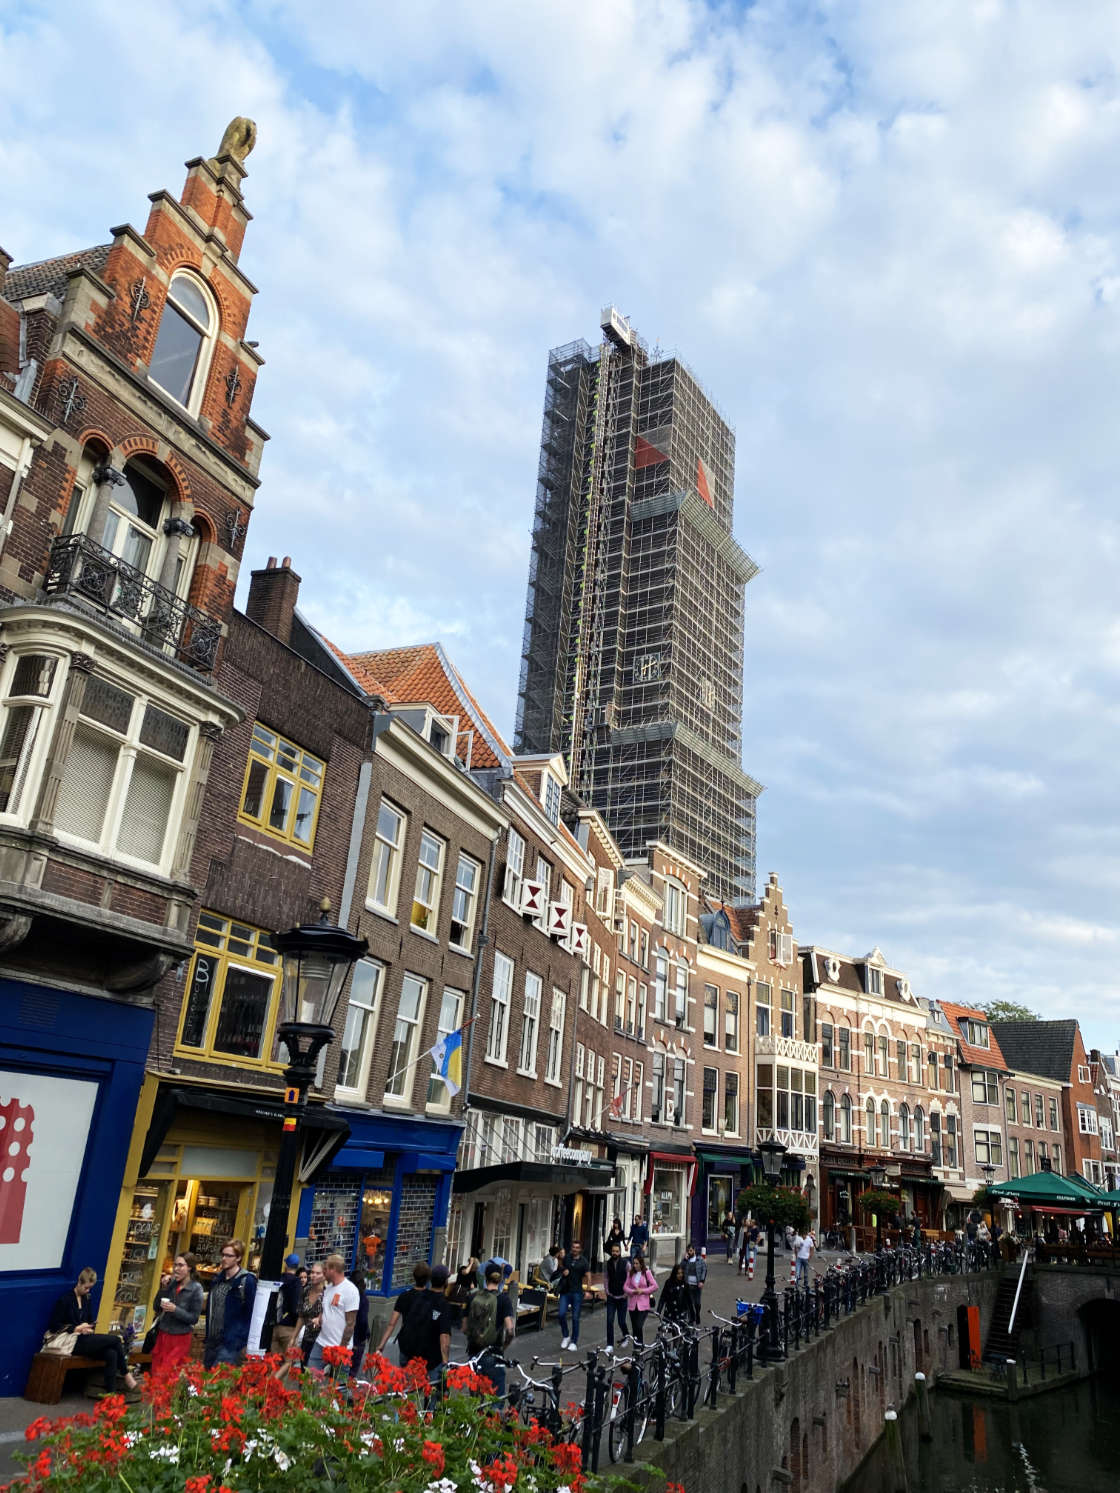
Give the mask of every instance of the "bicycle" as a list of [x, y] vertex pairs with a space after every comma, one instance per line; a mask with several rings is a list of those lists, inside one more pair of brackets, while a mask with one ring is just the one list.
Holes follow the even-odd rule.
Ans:
[[641, 1357], [634, 1351], [628, 1359], [615, 1354], [611, 1361], [612, 1372], [617, 1369], [623, 1377], [620, 1381], [611, 1381], [609, 1408], [607, 1413], [608, 1455], [612, 1463], [622, 1460], [632, 1460], [633, 1447], [641, 1442], [647, 1430], [652, 1406], [646, 1388]]
[[[560, 1393], [564, 1375], [585, 1369], [581, 1362], [569, 1364], [548, 1363], [533, 1357], [530, 1366], [551, 1369], [549, 1380], [535, 1380], [517, 1360], [507, 1360], [508, 1367], [516, 1369], [522, 1383], [511, 1388], [509, 1397], [511, 1410], [527, 1425], [535, 1422], [548, 1432], [554, 1442], [579, 1443], [582, 1435], [583, 1407], [575, 1406], [575, 1414], [566, 1416], [561, 1407]], [[538, 1407], [538, 1393], [542, 1398]]]

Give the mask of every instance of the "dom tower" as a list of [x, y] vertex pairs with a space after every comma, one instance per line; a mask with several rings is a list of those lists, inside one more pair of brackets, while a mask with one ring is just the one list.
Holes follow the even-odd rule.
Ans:
[[602, 315], [603, 340], [596, 350], [581, 340], [553, 350], [549, 357], [516, 729], [520, 752], [564, 752], [574, 792], [602, 814], [627, 857], [644, 858], [647, 842], [664, 841], [709, 870], [704, 890], [731, 903], [753, 901], [755, 880], [755, 804], [762, 787], [740, 767], [744, 642], [744, 591], [757, 567], [732, 537], [734, 435], [688, 369], [674, 357], [651, 361], [645, 343], [613, 307]]

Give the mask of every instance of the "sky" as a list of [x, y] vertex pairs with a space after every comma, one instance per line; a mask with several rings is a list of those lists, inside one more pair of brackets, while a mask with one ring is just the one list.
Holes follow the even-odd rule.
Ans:
[[1048, 1017], [1079, 1017], [1088, 1045], [1120, 1044], [1120, 856], [1117, 369], [1120, 364], [1120, 8], [1111, 0], [954, 0], [723, 4], [686, 0], [392, 0], [312, 6], [304, 0], [169, 0], [142, 13], [118, 0], [9, 0], [0, 10], [0, 241], [18, 263], [106, 241], [111, 224], [145, 224], [149, 191], [181, 188], [185, 159], [214, 152], [230, 117], [245, 113], [259, 124], [244, 193], [253, 218], [240, 264], [260, 289], [249, 328], [265, 359], [252, 412], [270, 433], [243, 570], [291, 554], [305, 615], [346, 649], [440, 640], [504, 733], [512, 737], [547, 350], [598, 332], [600, 306], [615, 302], [647, 340], [686, 359], [737, 432], [736, 536], [762, 568], [748, 588], [744, 767], [767, 786], [759, 805], [759, 878], [778, 872], [797, 938], [858, 957], [878, 945], [920, 995], [965, 1002], [1015, 999]]

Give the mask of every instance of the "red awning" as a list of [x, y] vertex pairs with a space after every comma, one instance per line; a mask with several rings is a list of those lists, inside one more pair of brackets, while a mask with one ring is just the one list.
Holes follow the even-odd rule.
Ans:
[[1091, 1205], [1084, 1208], [1055, 1206], [1051, 1205], [1043, 1206], [1032, 1204], [1025, 1207], [1016, 1208], [1017, 1212], [1029, 1211], [1049, 1215], [1057, 1215], [1075, 1217], [1083, 1217], [1099, 1211]]
[[654, 1151], [649, 1154], [651, 1160], [677, 1165], [687, 1166], [692, 1163], [693, 1157], [686, 1153], [663, 1153]]

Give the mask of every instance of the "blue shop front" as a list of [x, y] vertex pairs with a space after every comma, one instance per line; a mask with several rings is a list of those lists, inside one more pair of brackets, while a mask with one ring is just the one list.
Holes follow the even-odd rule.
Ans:
[[152, 1007], [0, 978], [0, 1131], [4, 1153], [0, 1166], [0, 1318], [4, 1323], [5, 1352], [0, 1357], [0, 1396], [20, 1395], [55, 1301], [88, 1265], [104, 1276], [116, 1209], [153, 1023]]
[[308, 1263], [321, 1260], [331, 1253], [341, 1254], [349, 1266], [365, 1274], [368, 1295], [389, 1297], [412, 1283], [412, 1267], [419, 1259], [431, 1263], [442, 1246], [462, 1125], [457, 1121], [387, 1115], [339, 1106], [331, 1108], [349, 1124], [350, 1136], [325, 1169], [302, 1192], [295, 1247]]

